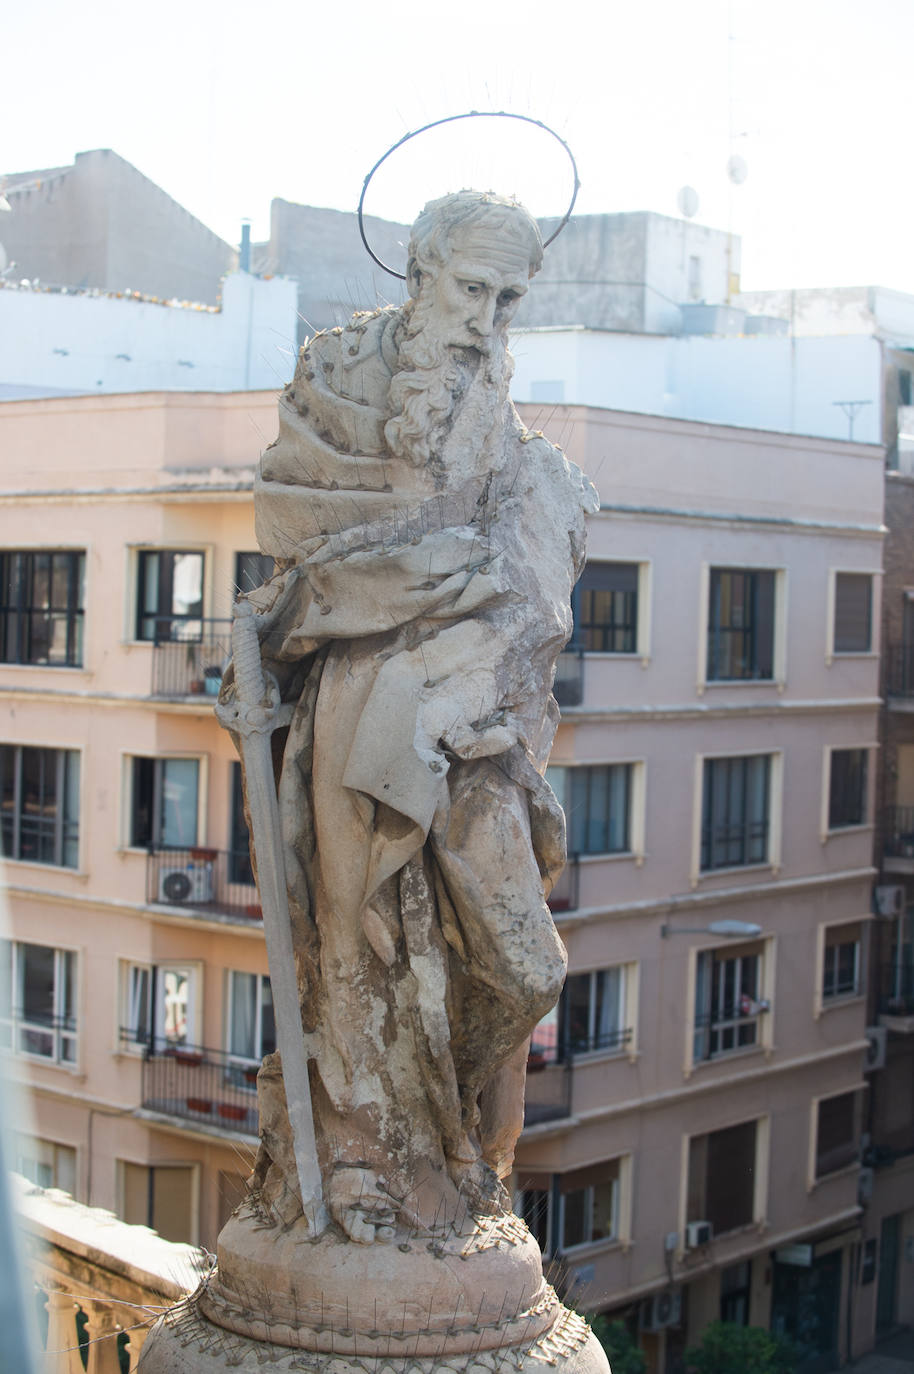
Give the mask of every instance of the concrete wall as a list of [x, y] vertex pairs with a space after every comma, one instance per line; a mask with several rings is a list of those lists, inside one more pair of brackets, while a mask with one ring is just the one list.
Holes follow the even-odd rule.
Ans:
[[231, 391], [281, 388], [293, 373], [295, 357], [296, 283], [283, 278], [263, 279], [235, 272], [223, 281], [221, 307], [204, 309], [119, 298], [115, 295], [70, 294], [7, 288], [0, 293], [0, 399], [55, 394], [160, 391]]
[[[853, 438], [864, 443], [880, 443], [883, 408], [882, 345], [872, 337], [781, 338], [758, 336], [731, 338], [641, 336], [607, 331], [557, 330], [514, 331], [511, 348], [517, 363], [513, 387], [517, 400], [535, 402], [538, 396], [554, 397], [557, 382], [565, 404], [595, 406], [713, 423], [840, 439], [849, 438], [849, 420], [837, 400], [868, 400], [855, 416]], [[543, 382], [553, 385], [544, 393]]]
[[144, 293], [216, 303], [221, 278], [233, 266], [234, 250], [123, 158], [107, 148], [77, 154], [73, 166], [9, 175], [5, 192], [13, 213], [3, 216], [2, 241], [10, 259], [16, 262], [16, 278], [41, 279], [50, 284]]

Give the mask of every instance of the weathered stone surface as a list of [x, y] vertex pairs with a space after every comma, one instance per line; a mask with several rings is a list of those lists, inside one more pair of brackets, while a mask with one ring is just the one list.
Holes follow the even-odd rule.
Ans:
[[[569, 1331], [558, 1362], [597, 1370], [606, 1362], [544, 1281], [538, 1248], [511, 1211], [504, 1187], [523, 1120], [524, 1065], [529, 1034], [559, 996], [566, 960], [545, 900], [564, 862], [564, 817], [542, 775], [558, 717], [551, 691], [555, 660], [571, 631], [570, 592], [584, 560], [584, 513], [597, 505], [593, 487], [544, 437], [525, 431], [508, 396], [507, 325], [543, 255], [537, 226], [521, 207], [497, 197], [464, 191], [428, 206], [412, 231], [407, 306], [363, 315], [306, 345], [280, 403], [280, 436], [264, 455], [254, 489], [258, 539], [279, 565], [273, 581], [248, 597], [219, 711], [240, 745], [270, 954], [280, 1049], [259, 1073], [261, 1141], [249, 1198], [220, 1236], [218, 1269], [193, 1308], [191, 1346], [205, 1353], [229, 1339], [297, 1349], [306, 1369], [318, 1358], [398, 1367], [407, 1358], [466, 1369], [486, 1350], [515, 1351], [520, 1368]], [[292, 939], [287, 960], [275, 963], [270, 922]], [[213, 1367], [207, 1363], [154, 1363], [148, 1342], [143, 1370]], [[174, 1351], [179, 1326], [171, 1324], [151, 1346]], [[274, 726], [272, 756], [261, 741]]]

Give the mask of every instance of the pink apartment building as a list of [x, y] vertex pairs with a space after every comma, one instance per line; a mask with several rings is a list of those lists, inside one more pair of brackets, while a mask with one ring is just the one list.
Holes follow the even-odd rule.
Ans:
[[[527, 1119], [515, 1176], [517, 1203], [582, 1304], [626, 1315], [656, 1370], [673, 1370], [683, 1348], [716, 1316], [783, 1329], [804, 1341], [813, 1372], [871, 1345], [877, 1285], [865, 1273], [870, 1219], [860, 1200], [860, 1144], [867, 1108], [867, 977], [878, 725], [883, 476], [881, 448], [571, 406], [554, 406], [546, 428], [597, 481], [604, 507], [591, 523], [588, 567], [576, 594], [576, 636], [556, 679], [563, 715], [549, 775], [568, 812], [570, 864], [551, 902], [570, 956], [567, 989], [531, 1047]], [[253, 1071], [273, 1042], [269, 981], [231, 743], [211, 712], [223, 665], [233, 589], [269, 571], [254, 548], [251, 485], [255, 455], [276, 431], [273, 394], [157, 394], [10, 402], [0, 408], [0, 443], [6, 454], [0, 748], [9, 938], [2, 947], [9, 987], [0, 1022], [17, 1074], [33, 1086], [35, 1128], [19, 1142], [22, 1171], [174, 1238], [210, 1245], [236, 1199], [257, 1141]], [[893, 1297], [911, 1301], [911, 1275], [898, 1270]], [[914, 1233], [912, 1209], [899, 1222], [904, 1238]]]

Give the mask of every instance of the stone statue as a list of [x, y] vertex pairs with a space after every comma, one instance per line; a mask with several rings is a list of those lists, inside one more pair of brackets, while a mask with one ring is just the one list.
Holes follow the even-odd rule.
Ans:
[[[275, 777], [279, 855], [254, 852], [262, 894], [265, 863], [284, 873], [298, 1038], [309, 1061], [299, 1092], [276, 1054], [259, 1073], [261, 1141], [249, 1198], [220, 1236], [219, 1269], [198, 1307], [208, 1321], [256, 1340], [280, 1329], [288, 1346], [373, 1357], [500, 1348], [553, 1333], [563, 1355], [593, 1370], [607, 1366], [543, 1280], [538, 1247], [511, 1211], [505, 1188], [522, 1123], [526, 1055], [530, 1032], [560, 996], [566, 959], [545, 900], [565, 861], [564, 817], [543, 775], [558, 716], [551, 690], [556, 658], [571, 633], [570, 593], [584, 561], [584, 514], [598, 507], [594, 488], [544, 436], [526, 431], [509, 398], [508, 325], [543, 257], [539, 227], [520, 204], [494, 195], [464, 191], [428, 204], [408, 244], [408, 304], [364, 314], [307, 342], [280, 401], [279, 439], [264, 453], [254, 488], [259, 546], [276, 558], [277, 574], [241, 608], [256, 628], [264, 676], [258, 730], [275, 727], [263, 767]], [[308, 1206], [292, 1110], [309, 1084], [319, 1206]], [[234, 675], [227, 674], [220, 711], [241, 745], [249, 813], [255, 810], [250, 758], [242, 741], [238, 647]]]

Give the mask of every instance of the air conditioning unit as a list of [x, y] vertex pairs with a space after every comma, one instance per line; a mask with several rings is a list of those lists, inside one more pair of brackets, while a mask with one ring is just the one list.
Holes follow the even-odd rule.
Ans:
[[872, 1072], [885, 1067], [888, 1029], [882, 1026], [868, 1026], [865, 1031], [868, 1046], [866, 1053], [864, 1067], [864, 1072]]
[[903, 914], [905, 905], [905, 891], [903, 885], [877, 885], [874, 890], [874, 902], [876, 914], [881, 917], [890, 918]]
[[199, 904], [211, 901], [213, 896], [213, 877], [212, 864], [208, 862], [199, 863], [189, 862], [183, 866], [163, 867], [159, 875], [159, 901], [170, 905]]
[[669, 1327], [677, 1327], [681, 1324], [682, 1301], [681, 1289], [671, 1289], [654, 1295], [642, 1303], [639, 1312], [639, 1327], [643, 1332], [656, 1332]]
[[874, 1168], [865, 1166], [860, 1169], [858, 1176], [857, 1196], [859, 1205], [863, 1206], [869, 1203], [872, 1198], [874, 1182]]
[[686, 1249], [695, 1249], [709, 1244], [713, 1237], [713, 1229], [711, 1223], [707, 1221], [696, 1221], [687, 1223], [686, 1230]]

